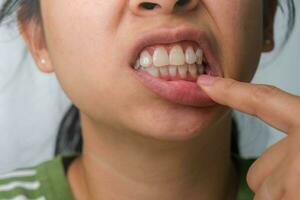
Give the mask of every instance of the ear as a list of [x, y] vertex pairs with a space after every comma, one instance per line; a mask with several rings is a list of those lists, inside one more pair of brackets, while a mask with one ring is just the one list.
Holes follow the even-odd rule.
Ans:
[[32, 55], [33, 58], [38, 67], [41, 71], [46, 73], [50, 73], [54, 71], [48, 52], [46, 42], [44, 35], [42, 22], [41, 22], [36, 19], [31, 19], [28, 21], [20, 20], [20, 18], [18, 18], [18, 25], [19, 31], [27, 46]]
[[269, 52], [273, 50], [275, 46], [274, 35], [274, 25], [277, 8], [278, 3], [277, 0], [263, 0], [264, 4], [264, 20], [263, 18], [264, 26], [263, 38], [262, 51], [265, 52]]

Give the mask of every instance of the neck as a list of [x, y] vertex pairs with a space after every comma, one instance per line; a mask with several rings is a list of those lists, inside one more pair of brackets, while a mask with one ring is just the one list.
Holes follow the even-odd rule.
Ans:
[[97, 128], [83, 115], [81, 115], [83, 133], [87, 132], [90, 134], [83, 134], [84, 140], [84, 146], [82, 156], [73, 163], [68, 174], [73, 192], [77, 199], [116, 199], [120, 200], [135, 199], [147, 200], [158, 199], [170, 200], [195, 199], [209, 199], [213, 200], [224, 199], [230, 195], [232, 187], [231, 181], [233, 176], [230, 155], [230, 141], [231, 119], [229, 115], [220, 120], [217, 125], [207, 133], [201, 133], [195, 138], [188, 141], [174, 142], [160, 141], [128, 133], [112, 131], [98, 126]]

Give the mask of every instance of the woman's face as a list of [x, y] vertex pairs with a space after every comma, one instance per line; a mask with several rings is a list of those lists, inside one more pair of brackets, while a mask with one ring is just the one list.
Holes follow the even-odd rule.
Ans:
[[[180, 140], [190, 138], [214, 125], [218, 119], [225, 113], [224, 109], [218, 106], [198, 106], [175, 102], [158, 95], [140, 81], [133, 70], [133, 60], [137, 59], [134, 55], [136, 44], [145, 35], [163, 29], [167, 32], [176, 32], [176, 28], [198, 30], [206, 35], [211, 47], [212, 56], [218, 61], [218, 66], [223, 72], [223, 76], [245, 81], [249, 81], [255, 73], [261, 53], [263, 36], [263, 0], [232, 0], [228, 1], [220, 0], [192, 0], [184, 6], [175, 6], [176, 0], [150, 0], [159, 6], [149, 11], [141, 7], [142, 0], [43, 0], [41, 4], [44, 30], [48, 60], [63, 88], [72, 101], [79, 107], [81, 111], [96, 123], [119, 130], [130, 131], [161, 139], [174, 140]], [[160, 46], [167, 49], [176, 44], [185, 45], [174, 41], [169, 44], [147, 43], [148, 47], [156, 45], [153, 51]], [[188, 44], [195, 45], [195, 41], [190, 41], [186, 38]]]

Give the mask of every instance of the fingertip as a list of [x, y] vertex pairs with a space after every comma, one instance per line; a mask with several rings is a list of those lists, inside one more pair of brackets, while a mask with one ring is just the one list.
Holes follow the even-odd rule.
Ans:
[[216, 79], [216, 77], [207, 75], [203, 75], [199, 76], [197, 80], [197, 84], [201, 87], [201, 86], [208, 87], [212, 86], [214, 82]]

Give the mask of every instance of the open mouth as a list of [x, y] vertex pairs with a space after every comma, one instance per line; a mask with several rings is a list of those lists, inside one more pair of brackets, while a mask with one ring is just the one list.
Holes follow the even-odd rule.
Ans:
[[137, 43], [133, 46], [131, 54], [131, 61], [130, 65], [134, 74], [142, 84], [156, 94], [165, 99], [179, 104], [202, 107], [203, 106], [210, 106], [216, 104], [197, 86], [196, 81], [199, 75], [205, 74], [213, 76], [224, 76], [215, 57], [212, 52], [210, 43], [205, 33], [193, 28], [183, 26], [173, 29], [168, 29], [166, 28], [147, 33], [137, 40]]
[[160, 78], [167, 81], [185, 80], [186, 81], [196, 81], [198, 76], [202, 74], [208, 74], [212, 73], [202, 49], [195, 42], [189, 41], [182, 41], [177, 43], [162, 45], [158, 45], [145, 48], [140, 54], [133, 68], [138, 71], [143, 71], [154, 77]]

